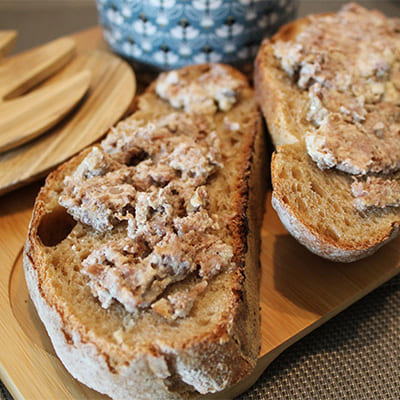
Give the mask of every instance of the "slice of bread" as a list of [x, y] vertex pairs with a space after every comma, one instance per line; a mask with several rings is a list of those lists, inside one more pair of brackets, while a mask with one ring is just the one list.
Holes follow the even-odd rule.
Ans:
[[24, 269], [29, 292], [60, 359], [73, 376], [90, 387], [115, 399], [184, 399], [222, 390], [239, 381], [254, 369], [260, 348], [258, 291], [259, 271], [259, 231], [263, 212], [266, 172], [262, 120], [253, 92], [242, 74], [225, 65], [200, 65], [162, 74], [138, 100], [136, 112], [116, 126], [101, 143], [82, 152], [49, 175], [36, 200], [24, 252]]
[[263, 41], [255, 62], [255, 89], [276, 151], [271, 161], [272, 203], [285, 227], [299, 241], [314, 253], [333, 261], [350, 262], [370, 255], [399, 232], [400, 218], [399, 170], [400, 166], [400, 126], [399, 122], [400, 86], [398, 82], [400, 66], [400, 32], [398, 19], [389, 19], [377, 11], [370, 11], [352, 3], [345, 6], [336, 14], [321, 14], [301, 19], [283, 27], [272, 39]]

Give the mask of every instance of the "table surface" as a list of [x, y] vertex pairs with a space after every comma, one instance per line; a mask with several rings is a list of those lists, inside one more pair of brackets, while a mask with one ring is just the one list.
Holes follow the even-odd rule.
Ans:
[[[397, 276], [291, 347], [275, 360], [251, 389], [238, 398], [242, 400], [257, 399], [333, 399], [400, 399], [400, 276]], [[10, 1], [0, 0], [0, 29], [17, 29], [20, 35], [14, 51], [19, 52], [63, 35], [87, 28], [97, 24], [97, 16], [94, 2], [84, 1], [49, 0], [33, 1]], [[301, 0], [299, 8], [299, 16], [318, 12], [338, 10], [345, 2], [340, 0]], [[377, 8], [389, 15], [400, 17], [400, 0], [366, 0], [358, 2], [369, 8]], [[4, 387], [0, 384], [0, 399], [12, 399]]]

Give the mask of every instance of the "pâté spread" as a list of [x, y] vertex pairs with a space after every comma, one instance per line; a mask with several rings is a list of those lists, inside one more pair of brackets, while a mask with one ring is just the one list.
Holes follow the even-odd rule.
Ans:
[[[187, 317], [196, 299], [207, 287], [209, 280], [221, 272], [234, 268], [232, 246], [224, 241], [219, 232], [222, 222], [221, 217], [209, 210], [208, 180], [223, 167], [219, 140], [211, 115], [229, 110], [239, 98], [243, 85], [240, 80], [230, 79], [219, 66], [214, 66], [192, 83], [185, 82], [186, 76], [176, 72], [163, 73], [157, 81], [156, 93], [180, 111], [148, 121], [129, 119], [125, 120], [105, 138], [99, 146], [93, 147], [72, 174], [65, 177], [63, 190], [58, 201], [76, 220], [100, 233], [112, 232], [117, 227], [126, 226], [125, 235], [108, 240], [93, 251], [82, 263], [82, 273], [86, 275], [92, 292], [106, 309], [115, 301], [123, 305], [128, 312], [134, 313], [141, 309], [148, 309], [170, 320]], [[173, 284], [191, 276], [197, 277], [190, 289], [165, 292]], [[239, 129], [237, 122], [231, 128]]]
[[[334, 168], [358, 177], [353, 184], [353, 194], [356, 198], [354, 204], [360, 211], [369, 208], [399, 207], [400, 201], [400, 192], [394, 190], [394, 175], [400, 168], [400, 18], [388, 18], [377, 11], [371, 11], [352, 3], [345, 6], [336, 14], [314, 17], [310, 17], [310, 22], [293, 41], [278, 41], [273, 44], [274, 54], [281, 67], [299, 89], [306, 92], [308, 96], [308, 107], [306, 118], [310, 128], [305, 137], [308, 153], [321, 169]], [[366, 202], [360, 200], [361, 195]], [[367, 176], [372, 178], [360, 179]]]

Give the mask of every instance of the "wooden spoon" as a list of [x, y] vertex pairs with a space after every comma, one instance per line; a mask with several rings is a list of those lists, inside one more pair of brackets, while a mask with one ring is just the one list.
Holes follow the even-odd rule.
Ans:
[[[76, 75], [47, 87], [36, 90], [22, 97], [14, 99], [14, 97], [30, 89], [56, 72], [73, 58], [75, 51], [75, 41], [70, 38], [61, 38], [5, 60], [0, 66], [0, 153], [31, 140], [59, 122], [79, 101], [87, 91], [90, 83], [90, 71], [81, 71]], [[13, 36], [5, 33], [3, 43], [5, 43], [3, 49], [9, 47]], [[3, 101], [11, 98], [12, 100]]]
[[0, 58], [1, 58], [8, 54], [14, 46], [16, 41], [17, 35], [17, 31], [13, 30], [9, 30], [5, 31], [0, 31]]
[[87, 91], [89, 87], [91, 78], [91, 73], [88, 69], [79, 72], [71, 77], [52, 84], [43, 88], [32, 92], [26, 95], [0, 104], [0, 152], [3, 152], [27, 142], [41, 134], [53, 126], [63, 118], [81, 99]]
[[[0, 154], [0, 195], [45, 175], [50, 170], [80, 150], [102, 137], [127, 111], [132, 103], [136, 88], [136, 79], [133, 71], [127, 63], [110, 53], [102, 51], [81, 51], [67, 67], [50, 79], [50, 83], [66, 78], [86, 69], [90, 70], [92, 75], [91, 83], [84, 102], [79, 108], [46, 133], [16, 148]], [[75, 35], [78, 40], [84, 41], [87, 37], [91, 37], [90, 32]], [[95, 29], [93, 33], [99, 33]]]
[[67, 64], [74, 57], [76, 45], [74, 40], [66, 37], [52, 41], [46, 44], [8, 58], [0, 64], [0, 99], [5, 100], [11, 99], [26, 92], [55, 73]]

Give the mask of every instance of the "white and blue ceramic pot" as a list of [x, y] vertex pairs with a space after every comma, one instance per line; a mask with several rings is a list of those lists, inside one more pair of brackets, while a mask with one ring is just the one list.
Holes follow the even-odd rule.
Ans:
[[126, 58], [161, 69], [171, 69], [194, 63], [217, 62], [236, 64], [244, 63], [253, 59], [263, 38], [275, 32], [280, 26], [293, 18], [297, 10], [297, 0], [97, 0], [97, 6], [106, 42], [116, 52]]

